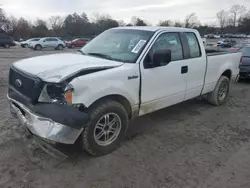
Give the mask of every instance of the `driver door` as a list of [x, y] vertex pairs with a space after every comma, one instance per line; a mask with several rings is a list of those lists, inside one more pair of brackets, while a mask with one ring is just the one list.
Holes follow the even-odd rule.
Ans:
[[[187, 74], [188, 70], [187, 63], [184, 59], [184, 55], [183, 48], [181, 40], [179, 33], [164, 33], [160, 34], [140, 64], [142, 80], [141, 89], [141, 102], [140, 115], [146, 114], [184, 101], [185, 94], [187, 85]], [[162, 65], [155, 67], [149, 68], [145, 68], [147, 63], [153, 64], [153, 55], [157, 50], [161, 50], [163, 49], [167, 49], [171, 51], [171, 60], [168, 64]]]

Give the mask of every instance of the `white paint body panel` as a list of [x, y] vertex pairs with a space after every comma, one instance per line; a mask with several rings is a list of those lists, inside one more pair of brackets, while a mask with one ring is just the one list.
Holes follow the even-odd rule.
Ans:
[[185, 96], [185, 100], [187, 100], [195, 97], [200, 95], [203, 88], [205, 75], [206, 73], [206, 66], [208, 62], [207, 61], [206, 53], [205, 50], [202, 39], [197, 31], [193, 31], [196, 35], [197, 38], [200, 45], [200, 49], [202, 54], [201, 57], [193, 58], [187, 60], [188, 71], [187, 76], [187, 86]]
[[139, 79], [134, 79], [128, 80], [128, 75], [139, 75], [139, 69], [138, 64], [130, 64], [126, 63], [121, 66], [107, 70], [102, 71], [82, 76], [74, 79], [71, 83], [75, 89], [73, 96], [73, 103], [82, 103], [86, 106], [89, 107], [92, 103], [101, 98], [110, 95], [120, 95], [126, 98], [130, 103], [131, 107], [138, 106], [139, 102]]
[[81, 70], [86, 69], [101, 67], [119, 66], [123, 64], [123, 63], [93, 57], [81, 55], [82, 54], [74, 54], [67, 53], [63, 54], [57, 54], [42, 56], [35, 57], [22, 60], [19, 61], [13, 64], [15, 67], [25, 72], [27, 72], [31, 74], [39, 76], [42, 80], [49, 82], [54, 82], [58, 83], [59, 82], [64, 78]]
[[214, 90], [215, 87], [218, 80], [222, 74], [225, 70], [230, 70], [232, 73], [232, 77], [236, 77], [239, 73], [239, 65], [242, 54], [240, 53], [228, 53], [230, 54], [226, 54], [211, 56], [207, 56], [208, 65], [207, 66], [207, 73], [206, 75], [204, 89], [202, 94], [205, 94]]
[[141, 103], [141, 107], [140, 114], [145, 114], [153, 111], [156, 109], [164, 108], [164, 107], [181, 102], [184, 100], [187, 82], [187, 74], [181, 74], [181, 67], [186, 65], [186, 61], [174, 61], [176, 62], [171, 62], [166, 66], [149, 69], [143, 69], [143, 63], [141, 63], [142, 77], [142, 86]]

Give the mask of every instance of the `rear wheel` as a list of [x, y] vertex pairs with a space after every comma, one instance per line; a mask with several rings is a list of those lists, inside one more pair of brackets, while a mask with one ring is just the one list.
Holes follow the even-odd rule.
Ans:
[[60, 44], [59, 44], [56, 49], [61, 50], [63, 50], [63, 46]]
[[123, 141], [125, 137], [127, 131], [128, 125], [128, 116], [126, 111], [124, 107], [119, 103], [115, 101], [109, 100], [105, 100], [93, 106], [89, 111], [90, 119], [91, 117], [91, 122], [87, 125], [82, 134], [82, 142], [84, 150], [91, 155], [95, 156], [99, 156], [104, 155], [110, 153], [119, 147]]
[[36, 45], [34, 49], [37, 50], [41, 50], [42, 48], [42, 46], [40, 45]]
[[229, 78], [225, 76], [221, 76], [213, 92], [209, 93], [208, 96], [208, 101], [212, 104], [217, 106], [221, 105], [225, 103], [229, 93], [230, 89], [230, 82]]

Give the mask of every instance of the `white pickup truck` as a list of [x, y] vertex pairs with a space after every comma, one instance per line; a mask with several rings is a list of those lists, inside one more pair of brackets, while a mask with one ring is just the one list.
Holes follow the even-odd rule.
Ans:
[[237, 81], [242, 54], [240, 52], [234, 53], [218, 52], [214, 51], [206, 52], [201, 38], [197, 30], [183, 28], [145, 27], [123, 27], [107, 30], [92, 40], [77, 53], [56, 54], [25, 59], [14, 63], [10, 68], [8, 97], [12, 113], [35, 135], [50, 142], [56, 142], [73, 145], [78, 138], [84, 150], [94, 156], [104, 155], [118, 148], [124, 139], [131, 119], [199, 96], [205, 95], [210, 103], [221, 106], [226, 101], [230, 87], [230, 81]]

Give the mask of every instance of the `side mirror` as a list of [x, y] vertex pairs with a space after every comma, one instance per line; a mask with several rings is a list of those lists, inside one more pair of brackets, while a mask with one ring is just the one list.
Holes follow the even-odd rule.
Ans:
[[171, 61], [171, 50], [167, 49], [161, 49], [163, 50], [158, 50], [153, 53], [153, 61], [154, 67], [164, 66], [170, 63]]

